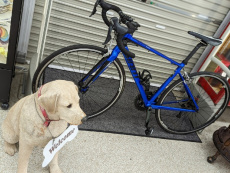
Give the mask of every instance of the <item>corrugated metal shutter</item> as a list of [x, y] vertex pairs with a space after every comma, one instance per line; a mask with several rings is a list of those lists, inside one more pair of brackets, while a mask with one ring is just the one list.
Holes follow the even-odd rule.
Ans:
[[31, 59], [37, 51], [39, 37], [40, 31], [41, 26], [44, 7], [44, 1], [42, 0], [36, 0], [36, 2], [34, 12], [32, 25], [31, 30], [29, 43], [28, 48], [27, 55], [27, 59]]
[[[159, 6], [147, 4], [138, 1], [130, 0], [107, 0], [107, 2], [117, 5], [127, 14], [135, 18], [141, 25], [140, 29], [134, 34], [136, 38], [175, 60], [181, 62], [189, 53], [197, 43], [197, 40], [188, 34], [187, 31], [190, 30], [207, 35], [212, 36], [217, 29], [219, 25], [196, 18], [195, 15], [210, 16], [215, 20], [216, 19], [222, 21], [229, 10], [230, 3], [226, 0], [224, 1], [204, 0], [206, 1], [195, 0], [191, 1], [187, 0], [168, 1], [162, 0], [155, 1], [162, 5], [186, 11], [194, 15], [194, 17], [184, 15], [168, 9], [164, 9]], [[103, 22], [101, 15], [101, 10], [99, 6], [97, 14], [90, 18], [89, 16], [91, 13], [95, 0], [54, 0], [53, 3], [44, 53], [44, 57], [63, 47], [74, 44], [91, 44], [101, 46], [105, 39], [108, 28]], [[173, 73], [175, 67], [162, 58], [150, 53], [145, 50], [135, 46], [131, 46], [131, 51], [137, 54], [134, 61], [138, 70], [146, 69], [150, 71], [153, 77], [152, 82], [155, 83], [161, 83]], [[43, 4], [42, 0], [38, 0], [36, 3], [35, 13], [31, 35], [28, 57], [31, 56], [36, 48], [37, 41]], [[200, 49], [190, 61], [186, 68], [189, 73], [194, 66], [204, 49]], [[132, 76], [128, 71], [127, 66], [125, 68], [128, 78]], [[165, 29], [160, 29], [155, 26], [160, 25], [165, 27]], [[121, 62], [125, 65], [124, 59], [120, 57]]]

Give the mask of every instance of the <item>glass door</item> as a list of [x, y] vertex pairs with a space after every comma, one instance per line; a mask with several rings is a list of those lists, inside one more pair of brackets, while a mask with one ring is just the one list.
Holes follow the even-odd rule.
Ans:
[[[229, 23], [222, 34], [221, 38], [224, 42], [222, 44], [218, 46], [213, 48], [206, 59], [199, 71], [203, 71], [214, 72], [219, 74], [227, 79], [230, 85], [230, 21]], [[216, 105], [221, 99], [224, 93], [223, 94], [223, 89], [221, 88], [221, 84], [214, 80], [208, 80], [201, 82], [201, 84], [206, 90], [213, 100], [213, 101]], [[230, 106], [230, 102], [228, 105]]]

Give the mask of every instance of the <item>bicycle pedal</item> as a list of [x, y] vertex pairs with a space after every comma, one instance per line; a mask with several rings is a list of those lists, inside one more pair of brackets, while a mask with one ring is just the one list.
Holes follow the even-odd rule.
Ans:
[[145, 131], [146, 136], [150, 136], [153, 132], [154, 128], [147, 128]]

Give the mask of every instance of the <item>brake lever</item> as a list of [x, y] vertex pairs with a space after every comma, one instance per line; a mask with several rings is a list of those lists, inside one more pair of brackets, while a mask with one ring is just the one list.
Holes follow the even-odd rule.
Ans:
[[111, 33], [113, 29], [113, 24], [111, 23], [109, 27], [107, 36], [105, 42], [102, 44], [105, 45], [110, 41], [112, 37], [111, 38]]
[[97, 0], [95, 4], [92, 12], [90, 16], [88, 17], [91, 17], [96, 13], [97, 9], [96, 9], [99, 4], [100, 4], [100, 0]]
[[118, 18], [114, 17], [113, 16], [110, 20], [110, 23], [108, 31], [107, 37], [104, 43], [102, 44], [104, 45], [108, 43], [111, 39], [111, 34], [112, 30], [114, 30], [118, 33], [120, 34], [124, 34], [127, 33], [128, 29], [125, 27], [120, 25], [119, 22]]

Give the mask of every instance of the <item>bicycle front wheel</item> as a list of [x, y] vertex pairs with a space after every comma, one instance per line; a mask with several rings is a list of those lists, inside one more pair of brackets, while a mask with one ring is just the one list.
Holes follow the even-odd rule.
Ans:
[[[189, 75], [189, 79], [186, 79], [186, 83], [191, 91], [192, 94], [199, 108], [198, 112], [190, 112], [166, 110], [160, 109], [156, 110], [156, 118], [158, 123], [162, 128], [168, 132], [178, 134], [186, 134], [198, 131], [206, 127], [212, 123], [221, 116], [227, 105], [229, 101], [229, 87], [228, 83], [224, 78], [217, 74], [208, 72], [197, 72]], [[194, 102], [190, 98], [185, 90], [183, 82], [181, 79], [178, 79], [165, 90], [162, 94], [157, 104], [159, 105], [176, 108], [181, 108], [186, 109], [195, 110]]]
[[[34, 75], [32, 83], [32, 88], [33, 92], [36, 92], [40, 86], [48, 82], [55, 80], [68, 80], [73, 82], [77, 85], [80, 80], [104, 57], [108, 50], [96, 46], [84, 45], [74, 45], [59, 50], [53, 53], [42, 61], [38, 67]], [[80, 100], [80, 105], [82, 109], [90, 119], [91, 118], [101, 114], [107, 110], [118, 100], [122, 93], [124, 89], [125, 83], [125, 72], [123, 67], [120, 61], [117, 58], [100, 76], [93, 84], [91, 84], [87, 92], [79, 92]], [[96, 71], [88, 78], [90, 79], [96, 72]]]

